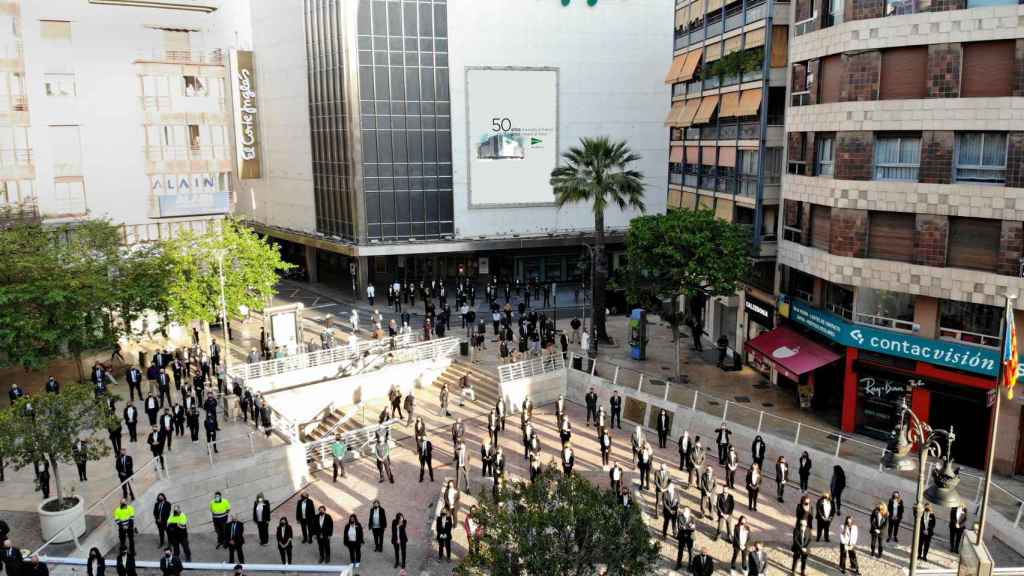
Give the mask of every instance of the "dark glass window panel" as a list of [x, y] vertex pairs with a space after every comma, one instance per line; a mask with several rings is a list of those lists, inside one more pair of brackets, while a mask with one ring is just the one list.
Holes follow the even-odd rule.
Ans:
[[436, 68], [437, 100], [449, 100], [449, 85], [448, 68]]
[[393, 164], [394, 172], [395, 177], [403, 177], [404, 180], [409, 174], [409, 169], [408, 164], [401, 163], [399, 164]]
[[430, 67], [434, 66], [433, 56], [430, 52], [426, 53], [420, 54], [419, 59], [419, 65], [423, 67]]
[[367, 50], [363, 51], [360, 51], [358, 55], [358, 61], [360, 65], [371, 65], [373, 60], [373, 53]]
[[399, 3], [390, 3], [388, 6], [388, 33], [392, 36], [402, 36], [402, 5]]
[[386, 66], [388, 63], [388, 54], [385, 52], [378, 52], [374, 54], [373, 63], [378, 66]]
[[435, 55], [435, 61], [437, 66], [442, 67], [448, 67], [448, 55], [445, 53]]
[[360, 97], [364, 100], [372, 100], [374, 97], [373, 87], [374, 89], [372, 68], [368, 66], [360, 66]]
[[382, 36], [373, 36], [373, 50], [378, 51], [386, 51], [388, 48], [388, 42], [386, 37]]
[[373, 3], [372, 26], [372, 33], [375, 35], [380, 35], [386, 33], [387, 17], [387, 3], [383, 1], [377, 0]]
[[404, 32], [405, 36], [413, 36], [417, 35], [417, 8], [415, 4], [409, 3], [403, 4], [404, 20]]
[[362, 130], [363, 161], [373, 163], [377, 162], [378, 157], [376, 144], [375, 131], [369, 130]]
[[360, 102], [360, 109], [361, 113], [366, 114], [373, 114], [374, 110], [374, 104], [372, 100], [368, 101], [364, 100]]
[[367, 216], [367, 222], [380, 222], [380, 208], [379, 204], [380, 198], [380, 194], [376, 192], [367, 192], [365, 195], [365, 200]]
[[424, 102], [421, 106], [421, 114], [430, 116], [435, 114], [435, 104], [432, 102]]
[[438, 157], [440, 162], [451, 162], [452, 158], [451, 147], [451, 133], [446, 131], [444, 132], [438, 132]]
[[379, 186], [381, 190], [385, 191], [389, 191], [394, 189], [393, 178], [379, 178]]
[[435, 122], [436, 128], [443, 130], [450, 130], [450, 118], [446, 116], [436, 116]]
[[426, 193], [425, 210], [426, 220], [429, 221], [437, 220], [439, 213], [439, 193], [435, 190], [428, 190]]
[[391, 94], [394, 99], [405, 99], [405, 88], [404, 75], [401, 68], [391, 68]]
[[373, 130], [376, 126], [376, 117], [371, 115], [361, 115], [361, 122], [363, 130]]
[[378, 176], [378, 170], [376, 164], [368, 163], [363, 163], [363, 169], [364, 177], [374, 177]]
[[405, 115], [406, 111], [406, 105], [404, 101], [392, 101], [391, 104], [391, 113], [395, 115]]
[[382, 116], [376, 116], [377, 126], [378, 129], [391, 129], [391, 119], [389, 116], [385, 116], [381, 115]]
[[400, 52], [393, 52], [389, 54], [389, 62], [391, 66], [399, 67], [404, 64], [404, 54]]
[[453, 202], [451, 194], [442, 192], [440, 195], [439, 209], [440, 207], [440, 220], [453, 220]]
[[425, 234], [425, 226], [420, 222], [414, 222], [411, 226], [411, 236], [416, 237], [423, 237]]
[[378, 140], [378, 154], [379, 162], [389, 164], [392, 162], [391, 131], [379, 131]]
[[448, 190], [452, 189], [452, 177], [439, 177], [438, 180], [439, 185], [439, 189]]
[[449, 162], [445, 164], [438, 165], [439, 175], [452, 176], [452, 166]]
[[374, 71], [375, 83], [375, 93], [374, 98], [377, 100], [386, 100], [390, 98], [390, 93], [388, 79], [388, 72], [386, 67], [377, 66]]
[[368, 237], [373, 238], [381, 238], [380, 233], [380, 224], [368, 224], [367, 229], [367, 233]]
[[407, 52], [404, 56], [404, 61], [406, 66], [410, 67], [414, 67], [418, 65], [418, 58], [417, 53], [413, 52]]
[[429, 36], [433, 35], [433, 26], [431, 10], [431, 6], [428, 4], [419, 4], [419, 28], [421, 36]]
[[397, 116], [391, 118], [392, 129], [397, 130], [406, 130], [406, 120], [404, 116]]
[[453, 222], [442, 222], [440, 225], [440, 230], [441, 234], [445, 234], [449, 235], [454, 233], [453, 231], [454, 227]]
[[447, 13], [446, 6], [442, 5], [434, 5], [434, 21], [435, 33], [437, 37], [442, 38], [447, 37]]
[[406, 135], [404, 131], [393, 131], [393, 154], [394, 162], [406, 162], [408, 159], [406, 144]]
[[395, 189], [400, 191], [407, 190], [409, 186], [408, 179], [403, 177], [393, 179]]
[[418, 47], [418, 43], [417, 39], [413, 38], [406, 38], [404, 42], [406, 52], [407, 51], [416, 51]]
[[436, 176], [438, 172], [438, 165], [432, 162], [431, 163], [427, 163], [423, 165], [424, 169], [424, 175], [429, 176]]
[[403, 47], [403, 43], [402, 38], [398, 37], [390, 37], [388, 43], [389, 49], [393, 52], [398, 52], [402, 51]]
[[364, 186], [367, 191], [377, 190], [379, 186], [379, 178], [364, 178]]
[[382, 192], [380, 195], [380, 206], [381, 222], [395, 222], [395, 194], [392, 192]]
[[433, 133], [424, 133], [423, 143], [424, 149], [423, 162], [435, 162], [437, 158], [436, 144]]
[[418, 116], [408, 116], [406, 120], [406, 125], [408, 130], [417, 130], [421, 128], [421, 118]]
[[[419, 79], [419, 75], [416, 69], [406, 69], [405, 72], [406, 79], [407, 99], [411, 101], [415, 101], [420, 99]], [[412, 107], [411, 105], [409, 114], [413, 114]]]
[[433, 42], [428, 38], [421, 38], [419, 42], [419, 51], [424, 52], [431, 52], [433, 49]]
[[370, 28], [371, 4], [369, 0], [359, 0], [357, 22], [357, 29], [359, 34], [369, 34]]
[[446, 101], [447, 102], [438, 102], [436, 105], [436, 113], [439, 115], [450, 115], [450, 103]]
[[[372, 50], [372, 39], [368, 36], [360, 36], [358, 39], [357, 46], [359, 50]], [[360, 32], [361, 35], [364, 32]]]
[[411, 234], [411, 224], [407, 223], [399, 222], [397, 226], [397, 233], [399, 237], [409, 237]]
[[448, 40], [439, 39], [434, 42], [434, 44], [437, 52], [447, 52], [448, 46]]
[[385, 163], [387, 164], [382, 164], [378, 165], [378, 172], [380, 177], [389, 177], [393, 176], [393, 164], [389, 163]]
[[432, 116], [422, 116], [421, 119], [422, 129], [427, 130], [434, 130], [435, 128], [436, 119]]
[[408, 157], [407, 156], [409, 162], [422, 162], [423, 158], [422, 145], [422, 135], [418, 132], [409, 132], [407, 135]]

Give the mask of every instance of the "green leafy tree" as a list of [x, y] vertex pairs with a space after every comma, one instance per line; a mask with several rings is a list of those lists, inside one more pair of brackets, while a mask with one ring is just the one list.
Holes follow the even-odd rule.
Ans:
[[711, 296], [723, 296], [735, 293], [739, 283], [749, 272], [751, 260], [750, 227], [716, 218], [712, 210], [672, 210], [665, 214], [643, 216], [632, 220], [627, 236], [627, 264], [626, 287], [630, 298], [653, 307], [665, 299], [671, 299], [673, 335], [674, 339], [678, 338], [679, 313], [678, 302], [680, 295], [693, 296], [699, 294]]
[[605, 293], [608, 277], [608, 269], [605, 251], [605, 237], [604, 212], [610, 203], [622, 209], [630, 207], [644, 211], [643, 195], [644, 191], [643, 174], [629, 167], [640, 160], [640, 156], [632, 151], [625, 142], [613, 142], [607, 137], [592, 138], [582, 138], [579, 146], [572, 147], [562, 155], [564, 163], [552, 171], [550, 180], [558, 207], [575, 203], [592, 203], [595, 222], [595, 232], [593, 252], [593, 268], [591, 324], [596, 330], [598, 339], [607, 341], [605, 310]]
[[[66, 501], [58, 464], [73, 464], [73, 445], [79, 437], [85, 439], [85, 453], [88, 460], [94, 461], [109, 455], [110, 448], [100, 435], [118, 421], [104, 398], [96, 399], [89, 384], [73, 383], [64, 386], [59, 394], [47, 394], [31, 397], [24, 397], [0, 412], [0, 447], [5, 461], [9, 461], [18, 469], [44, 461], [48, 463], [55, 482], [58, 509], [65, 509], [73, 505], [74, 501]], [[32, 410], [26, 409], [30, 403]]]
[[553, 466], [548, 466], [534, 483], [510, 482], [502, 493], [500, 502], [495, 502], [487, 495], [482, 496], [477, 515], [484, 533], [461, 562], [456, 572], [462, 575], [518, 576], [522, 574], [562, 576], [591, 576], [599, 573], [599, 568], [605, 567], [609, 575], [644, 575], [652, 573], [659, 554], [659, 544], [652, 539], [637, 506], [626, 508], [620, 505], [613, 493], [597, 487], [579, 475], [564, 476]]
[[239, 318], [242, 305], [252, 310], [261, 310], [274, 294], [280, 273], [294, 266], [282, 260], [278, 246], [268, 241], [237, 221], [226, 219], [218, 230], [212, 230], [204, 234], [184, 233], [176, 239], [166, 242], [163, 247], [169, 268], [166, 290], [168, 297], [168, 311], [171, 318], [182, 324], [193, 321], [214, 322], [220, 315], [221, 282], [220, 271], [223, 267], [224, 297], [229, 318]]
[[78, 360], [79, 375], [82, 376], [81, 356], [83, 351], [112, 344], [118, 334], [110, 314], [116, 299], [116, 287], [111, 277], [122, 255], [118, 228], [104, 220], [93, 220], [73, 225], [45, 226], [37, 222], [24, 221], [0, 230], [0, 297], [0, 362], [22, 366], [27, 369], [39, 368], [55, 357], [71, 352]]
[[133, 336], [132, 323], [142, 317], [147, 311], [151, 311], [166, 319], [168, 312], [168, 304], [166, 290], [171, 271], [170, 261], [161, 245], [157, 244], [142, 244], [125, 250], [115, 269], [113, 280], [117, 296], [116, 309], [119, 322], [118, 330], [125, 334]]

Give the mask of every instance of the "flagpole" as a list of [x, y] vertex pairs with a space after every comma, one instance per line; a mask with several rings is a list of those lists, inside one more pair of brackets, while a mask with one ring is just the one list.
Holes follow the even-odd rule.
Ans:
[[[1001, 403], [1004, 365], [1003, 356], [1006, 345], [1005, 339], [1011, 336], [1007, 331], [1006, 320], [1004, 311], [1004, 319], [1002, 323], [1001, 334], [1000, 358], [998, 364], [998, 371], [996, 380], [995, 397], [987, 458], [977, 533], [977, 544], [981, 545], [987, 520], [988, 508], [992, 477], [994, 465], [998, 431], [998, 422]], [[1011, 308], [1011, 301], [1016, 298], [1007, 294], [1007, 308]]]

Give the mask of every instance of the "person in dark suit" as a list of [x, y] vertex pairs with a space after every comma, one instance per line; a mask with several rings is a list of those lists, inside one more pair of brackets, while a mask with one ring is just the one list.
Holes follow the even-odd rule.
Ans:
[[88, 440], [84, 440], [80, 438], [75, 441], [72, 447], [72, 454], [77, 470], [79, 478], [79, 481], [84, 482], [88, 481], [87, 474], [88, 452], [87, 446]]
[[282, 564], [292, 564], [293, 542], [293, 531], [291, 525], [286, 517], [282, 517], [279, 522], [276, 532], [276, 537], [277, 545]]
[[931, 543], [934, 534], [936, 522], [936, 517], [930, 504], [926, 504], [924, 510], [923, 516], [920, 529], [920, 544], [917, 557], [921, 560], [927, 561]]
[[763, 464], [766, 451], [766, 445], [761, 435], [757, 435], [752, 443], [751, 448], [752, 461], [758, 465], [758, 467], [763, 469]]
[[157, 418], [159, 414], [160, 404], [156, 397], [151, 392], [146, 398], [144, 402], [144, 410], [147, 415], [150, 427], [157, 425]]
[[265, 546], [269, 541], [269, 532], [270, 514], [271, 506], [265, 499], [262, 493], [259, 493], [253, 505], [253, 520], [257, 526], [260, 545]]
[[592, 386], [585, 396], [585, 398], [587, 425], [591, 426], [591, 418], [593, 417], [595, 424], [597, 420], [597, 410], [598, 396]]
[[244, 524], [235, 517], [232, 516], [226, 527], [226, 534], [227, 546], [229, 553], [229, 563], [234, 564], [236, 553], [238, 558], [238, 563], [244, 564], [244, 545], [245, 541], [244, 536]]
[[803, 576], [806, 571], [806, 564], [811, 540], [810, 531], [807, 526], [806, 521], [802, 520], [793, 530], [791, 550], [792, 550], [792, 559], [791, 572], [795, 575], [798, 562], [800, 565], [800, 572]]
[[666, 409], [661, 409], [658, 414], [656, 424], [656, 429], [658, 437], [659, 448], [663, 449], [666, 447], [671, 425]]
[[714, 569], [714, 563], [712, 557], [708, 555], [706, 550], [702, 547], [697, 556], [693, 557], [690, 563], [690, 571], [695, 576], [712, 576]]
[[165, 548], [164, 553], [160, 561], [160, 569], [163, 576], [178, 576], [182, 573], [183, 569], [182, 563], [177, 556], [173, 556], [170, 548]]
[[748, 495], [748, 510], [757, 511], [758, 495], [762, 479], [759, 464], [753, 463], [747, 473], [746, 478], [746, 487]]
[[312, 522], [312, 532], [315, 534], [318, 547], [319, 563], [326, 564], [330, 562], [331, 551], [330, 544], [330, 539], [333, 535], [333, 520], [331, 516], [327, 514], [324, 506], [320, 506], [316, 515]]
[[159, 462], [162, 469], [166, 470], [163, 454], [164, 450], [164, 438], [162, 432], [155, 427], [154, 426], [147, 438], [147, 444], [149, 447], [153, 456], [158, 459]]
[[434, 478], [432, 464], [432, 442], [427, 440], [425, 436], [420, 438], [418, 444], [418, 448], [420, 467], [420, 476], [419, 481], [423, 483], [424, 471], [425, 469], [429, 471], [430, 482], [434, 482]]
[[784, 456], [779, 456], [775, 465], [777, 492], [777, 498], [778, 502], [783, 503], [785, 486], [788, 480], [789, 467]]
[[835, 507], [833, 503], [829, 492], [825, 492], [818, 500], [815, 507], [815, 516], [817, 523], [817, 532], [816, 541], [820, 541], [823, 535], [826, 542], [830, 542], [830, 525], [836, 513]]
[[137, 441], [138, 412], [134, 404], [130, 403], [123, 409], [123, 420], [129, 432], [129, 441], [133, 443]]
[[100, 552], [98, 548], [94, 547], [89, 550], [86, 567], [87, 576], [105, 576], [105, 558]]
[[751, 550], [748, 554], [748, 563], [747, 576], [763, 576], [767, 574], [768, 566], [768, 560], [767, 553], [763, 550], [763, 546], [761, 542], [756, 542]]
[[[683, 567], [682, 560], [684, 551], [689, 555], [689, 563], [692, 563], [693, 557], [694, 533], [696, 529], [695, 517], [690, 512], [689, 508], [683, 507], [682, 512], [678, 515], [677, 524], [677, 539], [678, 543], [676, 565], [674, 569], [679, 570]], [[628, 498], [628, 492], [623, 491], [623, 495]]]
[[316, 508], [308, 493], [304, 492], [300, 497], [296, 507], [296, 519], [300, 527], [302, 535], [302, 543], [311, 543], [315, 532], [313, 529], [313, 522], [316, 515]]
[[126, 449], [122, 449], [115, 462], [115, 467], [119, 480], [122, 485], [122, 492], [125, 499], [131, 500], [135, 499], [130, 480], [134, 473], [133, 462], [132, 456], [128, 455]]
[[118, 576], [137, 576], [137, 573], [135, 559], [135, 554], [125, 547], [121, 547], [116, 560], [116, 572]]
[[798, 472], [800, 489], [802, 493], [808, 492], [810, 472], [812, 467], [812, 462], [808, 452], [804, 451], [801, 455], [798, 462]]
[[452, 529], [453, 523], [452, 518], [447, 512], [447, 510], [443, 510], [436, 520], [436, 530], [438, 546], [438, 560], [446, 558], [449, 562], [451, 558], [451, 551]]
[[167, 531], [167, 527], [171, 512], [171, 505], [167, 500], [165, 494], [159, 493], [153, 507], [153, 519], [158, 531], [159, 537], [159, 544], [162, 548], [165, 543], [165, 536]]
[[836, 513], [837, 515], [841, 513], [843, 491], [845, 490], [846, 484], [845, 471], [838, 465], [833, 466], [833, 473], [830, 482], [830, 490], [836, 509]]
[[903, 517], [905, 509], [904, 503], [899, 492], [894, 491], [888, 502], [888, 509], [890, 514], [886, 542], [894, 541], [898, 543], [899, 530]]
[[602, 428], [600, 432], [599, 438], [602, 466], [608, 467], [611, 447], [611, 439], [608, 431]]
[[610, 403], [611, 428], [618, 427], [621, 431], [622, 427], [621, 423], [622, 403], [622, 399], [617, 390], [616, 389], [609, 401]]
[[407, 522], [403, 514], [397, 513], [394, 518], [391, 525], [392, 529], [391, 541], [394, 547], [395, 559], [395, 563], [394, 568], [406, 568], [406, 549], [408, 540], [407, 531]]
[[361, 547], [364, 542], [363, 533], [363, 529], [355, 514], [351, 514], [348, 522], [344, 529], [343, 537], [343, 541], [349, 552], [350, 561], [356, 569], [360, 566], [361, 556]]
[[883, 546], [883, 535], [885, 531], [888, 520], [888, 512], [884, 503], [879, 503], [871, 513], [869, 520], [869, 528], [871, 540], [871, 552], [872, 556], [877, 555], [880, 559], [884, 554]]
[[387, 515], [385, 510], [380, 504], [379, 500], [375, 500], [372, 504], [368, 519], [368, 525], [372, 532], [374, 543], [374, 552], [383, 552], [384, 533], [387, 527]]
[[967, 511], [965, 506], [960, 506], [951, 508], [949, 522], [949, 535], [950, 551], [954, 553], [959, 552], [964, 532], [967, 526]]

